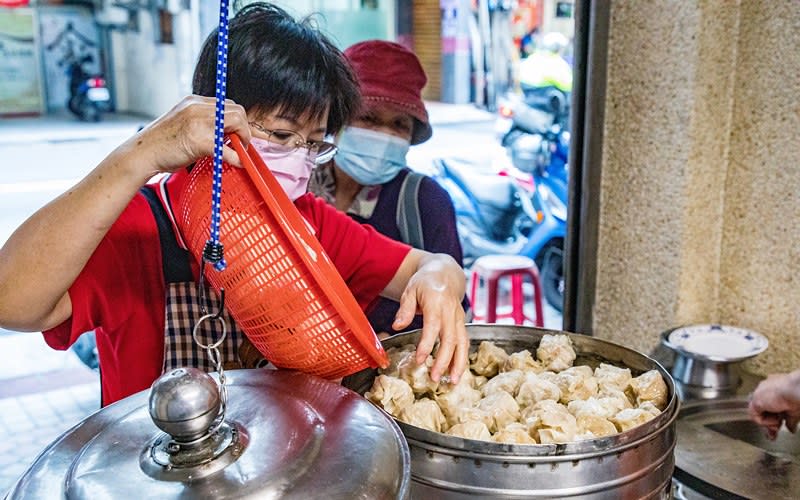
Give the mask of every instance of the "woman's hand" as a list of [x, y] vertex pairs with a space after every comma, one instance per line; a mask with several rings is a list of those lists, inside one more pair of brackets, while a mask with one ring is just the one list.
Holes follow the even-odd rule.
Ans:
[[469, 348], [469, 341], [465, 326], [465, 316], [462, 304], [465, 291], [465, 276], [463, 270], [449, 255], [428, 253], [417, 250], [411, 250], [418, 260], [416, 270], [410, 278], [400, 298], [400, 306], [392, 327], [397, 330], [403, 329], [413, 321], [415, 314], [422, 313], [423, 327], [416, 354], [416, 364], [423, 364], [427, 356], [431, 353], [438, 337], [439, 345], [431, 371], [431, 378], [437, 382], [448, 369], [451, 382], [456, 384], [466, 368]]
[[[135, 154], [144, 159], [143, 163], [151, 169], [148, 174], [176, 171], [203, 157], [212, 156], [214, 151], [215, 108], [216, 102], [214, 98], [191, 95], [181, 100], [176, 106], [143, 129], [125, 144]], [[226, 100], [224, 116], [224, 133], [236, 133], [241, 138], [244, 145], [248, 145], [251, 137], [246, 113], [244, 108], [230, 100]], [[232, 165], [241, 166], [238, 156], [232, 148], [223, 145], [223, 160]]]
[[790, 373], [770, 375], [757, 386], [751, 397], [748, 410], [752, 420], [766, 428], [769, 438], [774, 440], [785, 419], [787, 428], [794, 433], [800, 420], [800, 369]]

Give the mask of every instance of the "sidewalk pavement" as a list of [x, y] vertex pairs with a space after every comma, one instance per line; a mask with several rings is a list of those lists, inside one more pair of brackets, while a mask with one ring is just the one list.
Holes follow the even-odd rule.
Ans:
[[495, 114], [484, 109], [482, 109], [473, 104], [454, 104], [435, 101], [425, 101], [425, 105], [429, 115], [430, 122], [433, 127], [451, 125], [458, 125], [467, 123], [488, 122], [495, 120], [496, 116]]
[[0, 352], [6, 353], [5, 360], [0, 366], [0, 498], [11, 487], [44, 448], [64, 432], [98, 409], [100, 405], [100, 389], [98, 373], [84, 366], [73, 352], [58, 352], [47, 347], [39, 333], [19, 333], [0, 330]]
[[[153, 118], [127, 113], [106, 113], [99, 122], [82, 122], [67, 112], [30, 117], [0, 117], [0, 145], [7, 144], [16, 145], [35, 142], [64, 142], [89, 138], [117, 137], [121, 132], [130, 130], [133, 125], [136, 129], [149, 123]], [[454, 104], [435, 101], [425, 101], [432, 126], [442, 126], [494, 120], [494, 114], [471, 104]]]
[[21, 145], [42, 142], [66, 142], [90, 138], [97, 139], [118, 136], [122, 133], [130, 133], [131, 129], [135, 132], [139, 126], [147, 125], [152, 119], [143, 116], [123, 113], [112, 113], [104, 115], [101, 122], [84, 122], [67, 113], [67, 112], [52, 114], [47, 114], [31, 117], [0, 117], [0, 145]]

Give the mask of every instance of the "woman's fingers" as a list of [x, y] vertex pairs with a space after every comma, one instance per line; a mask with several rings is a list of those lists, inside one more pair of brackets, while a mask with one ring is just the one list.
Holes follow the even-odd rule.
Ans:
[[457, 383], [461, 376], [467, 368], [467, 364], [469, 351], [469, 340], [465, 325], [463, 321], [463, 313], [461, 316], [461, 321], [456, 322], [456, 347], [451, 367], [450, 376], [453, 383]]
[[[438, 330], [437, 335], [439, 339], [439, 345], [436, 353], [434, 365], [431, 370], [431, 376], [433, 380], [438, 382], [443, 374], [446, 373], [451, 363], [456, 347], [456, 339], [452, 321], [440, 321], [438, 325], [434, 325], [434, 329]], [[452, 380], [454, 384], [458, 380]]]
[[223, 144], [222, 156], [225, 163], [238, 167], [242, 167], [242, 164], [237, 152], [229, 146]]
[[785, 420], [786, 426], [789, 431], [796, 434], [798, 423], [800, 420], [800, 415], [788, 415]]
[[406, 289], [401, 296], [398, 311], [396, 314], [392, 327], [396, 331], [401, 330], [409, 325], [413, 320], [417, 310], [418, 306], [416, 294]]
[[[423, 312], [423, 326], [419, 342], [417, 346], [415, 360], [418, 365], [423, 364], [427, 358], [432, 352], [440, 333], [440, 320], [439, 316], [434, 314], [426, 315]], [[438, 361], [434, 364], [431, 370], [431, 376], [434, 381], [438, 381], [441, 376], [443, 370], [439, 366]], [[437, 353], [437, 358], [440, 356]]]
[[247, 116], [244, 108], [230, 100], [226, 100], [224, 118], [224, 130], [226, 134], [234, 133], [238, 135], [242, 142], [245, 148], [249, 145], [251, 138], [251, 133]]

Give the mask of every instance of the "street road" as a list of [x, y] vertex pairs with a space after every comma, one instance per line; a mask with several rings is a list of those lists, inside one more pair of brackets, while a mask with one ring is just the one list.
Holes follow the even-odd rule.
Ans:
[[[97, 124], [71, 123], [66, 119], [8, 119], [0, 121], [0, 160], [2, 164], [0, 183], [0, 244], [4, 243], [18, 225], [39, 208], [72, 186], [95, 167], [108, 153], [133, 134], [147, 120], [134, 117], [117, 117], [114, 121]], [[440, 156], [463, 158], [475, 162], [477, 168], [489, 168], [493, 160], [504, 154], [494, 136], [492, 120], [440, 124], [435, 126], [433, 138], [428, 142], [411, 148], [407, 159], [412, 167], [423, 172], [429, 169], [433, 159]]]
[[110, 121], [96, 124], [82, 123], [63, 117], [0, 120], [0, 162], [2, 166], [0, 180], [0, 244], [4, 243], [16, 227], [26, 218], [49, 201], [65, 191], [83, 177], [120, 143], [135, 133], [140, 125], [147, 120], [140, 118], [122, 116]]

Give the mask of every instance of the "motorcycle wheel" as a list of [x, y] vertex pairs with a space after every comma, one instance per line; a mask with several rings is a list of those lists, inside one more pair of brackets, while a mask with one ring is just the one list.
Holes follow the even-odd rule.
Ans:
[[82, 114], [81, 110], [79, 106], [78, 98], [77, 96], [73, 96], [67, 100], [67, 108], [77, 117], [82, 119]]
[[82, 110], [82, 114], [81, 118], [85, 121], [92, 122], [100, 122], [100, 113], [97, 107], [92, 104], [87, 104]]
[[559, 312], [563, 311], [564, 278], [563, 269], [563, 249], [555, 245], [551, 245], [545, 249], [540, 270], [540, 277], [545, 300], [555, 309]]

